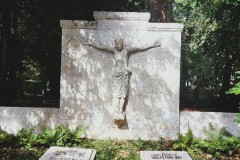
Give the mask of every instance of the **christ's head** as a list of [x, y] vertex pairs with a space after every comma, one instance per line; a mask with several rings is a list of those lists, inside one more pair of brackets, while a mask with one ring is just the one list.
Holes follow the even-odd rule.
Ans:
[[115, 47], [118, 51], [122, 51], [124, 46], [123, 47], [124, 44], [123, 39], [119, 38], [114, 40], [115, 42]]

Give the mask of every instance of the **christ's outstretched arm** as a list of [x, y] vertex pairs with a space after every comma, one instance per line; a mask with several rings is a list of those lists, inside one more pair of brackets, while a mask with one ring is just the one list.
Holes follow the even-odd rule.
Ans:
[[95, 43], [89, 40], [90, 41], [82, 41], [82, 44], [86, 45], [91, 46], [98, 49], [103, 50], [110, 52], [113, 52], [113, 48], [112, 48], [108, 46], [103, 45], [98, 43]]
[[161, 45], [160, 42], [156, 41], [158, 42], [156, 42], [152, 45], [148, 45], [140, 47], [135, 47], [127, 48], [128, 53], [140, 51], [144, 51], [152, 48], [159, 47]]

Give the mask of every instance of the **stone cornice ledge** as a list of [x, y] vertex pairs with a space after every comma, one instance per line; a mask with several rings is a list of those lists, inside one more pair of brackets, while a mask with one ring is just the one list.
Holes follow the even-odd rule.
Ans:
[[150, 18], [150, 13], [142, 12], [111, 12], [99, 11], [95, 11], [94, 10], [93, 15], [96, 21], [101, 20], [133, 20], [142, 21], [146, 21], [148, 22]]
[[182, 32], [184, 26], [182, 25], [184, 24], [176, 23], [149, 23], [148, 30], [151, 31], [158, 31], [173, 32]]
[[69, 20], [60, 20], [60, 26], [63, 28], [79, 28], [86, 29], [84, 28], [89, 29], [95, 29], [97, 27], [97, 23], [94, 21], [85, 21]]

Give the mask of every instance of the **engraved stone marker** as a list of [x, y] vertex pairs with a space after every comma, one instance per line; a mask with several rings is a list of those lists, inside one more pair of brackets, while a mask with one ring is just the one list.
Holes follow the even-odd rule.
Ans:
[[39, 160], [94, 160], [96, 152], [96, 150], [92, 149], [88, 149], [74, 148], [64, 147], [60, 147], [52, 146], [54, 147], [50, 147]]
[[192, 160], [190, 156], [189, 156], [187, 152], [183, 151], [140, 151], [140, 154], [141, 160], [162, 160], [160, 159], [169, 160]]

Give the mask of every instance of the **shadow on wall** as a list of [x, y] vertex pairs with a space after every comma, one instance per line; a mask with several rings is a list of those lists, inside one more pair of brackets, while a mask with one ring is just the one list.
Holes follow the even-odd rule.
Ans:
[[[170, 134], [170, 131], [174, 131], [175, 136], [179, 129], [179, 110], [178, 106], [179, 102], [179, 81], [180, 59], [180, 42], [169, 32], [156, 35], [156, 32], [142, 31], [129, 32], [121, 30], [100, 32], [96, 30], [87, 30], [81, 29], [76, 33], [72, 30], [64, 35], [63, 40], [61, 92], [61, 114], [60, 119], [64, 120], [69, 119], [75, 120], [77, 119], [90, 128], [108, 128], [112, 126], [112, 121], [114, 109], [111, 104], [112, 98], [112, 73], [114, 57], [111, 53], [100, 50], [81, 44], [82, 40], [90, 39], [95, 42], [107, 46], [113, 46], [114, 39], [119, 38], [123, 38], [125, 43], [137, 47], [145, 44], [152, 44], [157, 40], [161, 42], [161, 47], [148, 50], [149, 51], [140, 52], [130, 55], [129, 60], [129, 69], [133, 72], [130, 81], [129, 97], [127, 107], [127, 114], [128, 126], [130, 130], [137, 130], [141, 129], [149, 135], [153, 137]], [[168, 133], [158, 133], [169, 130]], [[167, 37], [174, 37], [174, 38], [165, 38]]]

